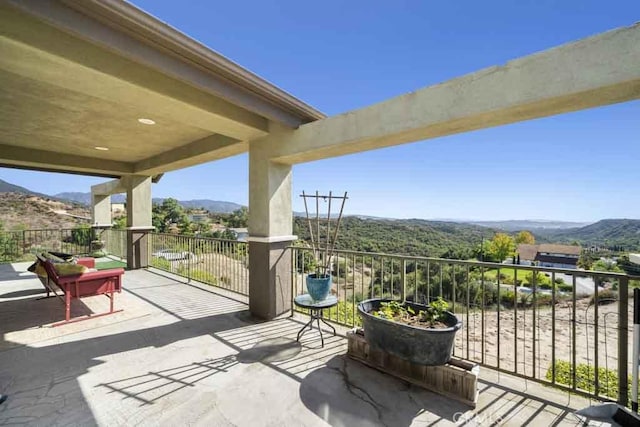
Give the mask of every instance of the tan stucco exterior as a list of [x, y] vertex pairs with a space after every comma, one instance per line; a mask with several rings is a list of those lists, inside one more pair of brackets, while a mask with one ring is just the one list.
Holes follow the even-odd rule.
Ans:
[[374, 105], [307, 124], [295, 130], [282, 129], [262, 138], [263, 150], [268, 151], [270, 159], [280, 163], [295, 164], [459, 133], [632, 100], [640, 98], [640, 23], [611, 31], [508, 62], [503, 66], [496, 66], [396, 97]]
[[112, 223], [111, 214], [111, 199], [109, 195], [93, 194], [92, 192], [92, 225], [96, 227], [110, 227]]
[[[71, 2], [28, 2], [5, 0], [0, 5], [0, 165], [57, 171], [69, 171], [113, 177], [129, 175], [154, 175], [248, 151], [248, 141], [267, 135], [270, 123], [278, 123], [291, 128], [324, 117], [321, 113], [131, 5], [118, 0]], [[153, 119], [155, 125], [144, 125], [137, 121], [142, 118]], [[109, 150], [99, 151], [94, 147], [103, 147]]]

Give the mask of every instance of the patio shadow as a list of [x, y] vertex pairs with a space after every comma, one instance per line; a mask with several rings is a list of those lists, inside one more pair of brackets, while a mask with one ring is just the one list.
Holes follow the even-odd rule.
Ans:
[[21, 298], [29, 296], [38, 295], [43, 295], [47, 292], [43, 289], [25, 289], [23, 290], [10, 292], [0, 295], [0, 299], [6, 299]]
[[257, 343], [250, 349], [240, 351], [236, 356], [239, 363], [254, 363], [258, 362], [269, 363], [286, 361], [294, 358], [302, 351], [302, 347], [299, 342], [288, 338], [280, 337], [281, 338], [268, 339]]
[[151, 404], [160, 399], [187, 387], [193, 387], [199, 382], [216, 374], [226, 372], [238, 363], [234, 356], [227, 356], [214, 359], [208, 359], [200, 362], [196, 362], [168, 369], [153, 371], [144, 374], [106, 383], [98, 384], [97, 387], [105, 387], [112, 393], [118, 393], [125, 399], [132, 398], [139, 402], [141, 406]]
[[[23, 331], [29, 329], [46, 327], [50, 324], [64, 320], [65, 315], [63, 302], [59, 298], [53, 297], [48, 298], [24, 298], [5, 301], [0, 301], [0, 306], [3, 312], [0, 324], [0, 334], [3, 338], [0, 342], [0, 350], [16, 345], [6, 341], [6, 334], [13, 332]], [[91, 309], [81, 300], [75, 298], [71, 306], [71, 316], [76, 317], [85, 316], [93, 313]], [[16, 291], [3, 294], [0, 298], [15, 298], [20, 295], [25, 296], [37, 290], [31, 289], [26, 289], [21, 291]]]
[[457, 414], [469, 411], [469, 407], [452, 399], [422, 389], [368, 367], [342, 354], [330, 359], [325, 366], [312, 372], [303, 379], [300, 389], [300, 397], [305, 406], [325, 421], [333, 426], [410, 426], [416, 416], [428, 412], [433, 418], [428, 420], [421, 416], [421, 421], [453, 420]]

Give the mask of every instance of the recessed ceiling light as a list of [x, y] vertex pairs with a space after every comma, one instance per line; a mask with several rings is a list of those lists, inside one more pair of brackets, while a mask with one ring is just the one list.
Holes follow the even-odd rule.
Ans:
[[97, 150], [103, 151], [107, 151], [110, 149], [107, 147], [97, 146], [93, 147]]
[[154, 120], [147, 118], [139, 118], [138, 121], [139, 123], [147, 125], [154, 125], [156, 122]]

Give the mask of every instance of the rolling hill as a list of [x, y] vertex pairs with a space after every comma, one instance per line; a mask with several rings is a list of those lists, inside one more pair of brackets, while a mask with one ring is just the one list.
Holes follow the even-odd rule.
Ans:
[[[198, 199], [194, 200], [180, 200], [177, 202], [185, 208], [200, 209], [204, 209], [214, 213], [230, 213], [243, 207], [244, 206], [233, 202], [223, 201], [219, 201], [207, 199]], [[154, 198], [152, 202], [160, 204], [165, 200], [162, 198]]]
[[12, 184], [3, 180], [0, 180], [0, 193], [13, 193], [29, 195], [52, 199], [56, 199], [56, 196], [51, 196], [41, 193], [35, 192], [23, 187]]
[[560, 230], [583, 227], [588, 225], [591, 223], [546, 220], [516, 220], [494, 221], [471, 221], [454, 221], [457, 222], [463, 222], [508, 231], [516, 231], [527, 230], [533, 232], [540, 230]]
[[[195, 200], [178, 200], [179, 204], [186, 208], [197, 209], [204, 209], [214, 213], [230, 213], [242, 207], [242, 205], [231, 202], [206, 199], [199, 199]], [[55, 197], [59, 199], [70, 200], [89, 206], [91, 202], [91, 193], [75, 192], [64, 192], [55, 195]], [[116, 194], [111, 197], [112, 203], [124, 203], [127, 197], [123, 194]], [[160, 204], [166, 199], [162, 198], [153, 198], [153, 204]]]
[[[88, 206], [91, 204], [91, 192], [63, 192], [54, 195], [53, 197], [64, 200], [68, 200], [72, 201]], [[112, 203], [123, 203], [126, 199], [125, 195], [121, 194], [116, 194], [111, 197]]]
[[[415, 219], [395, 219], [365, 218], [353, 216], [343, 217], [336, 247], [340, 249], [370, 252], [380, 252], [418, 256], [445, 257], [465, 259], [473, 256], [473, 251], [479, 246], [482, 239], [490, 239], [497, 230], [471, 224]], [[294, 233], [304, 240], [309, 240], [308, 228], [305, 217], [294, 217]]]
[[59, 201], [47, 196], [41, 197], [37, 195], [18, 192], [0, 192], [0, 222], [5, 230], [28, 229], [28, 230], [47, 229], [72, 228], [80, 224], [89, 222], [85, 218], [90, 218], [90, 213], [87, 207], [75, 203]]
[[[75, 203], [90, 207], [91, 201], [91, 192], [64, 192], [53, 195], [49, 195], [33, 191], [23, 187], [12, 184], [0, 179], [0, 193], [15, 193], [36, 196], [45, 199], [50, 199], [66, 203]], [[243, 205], [233, 202], [204, 199], [198, 199], [194, 200], [181, 200], [177, 201], [185, 208], [198, 209], [203, 209], [215, 213], [230, 213], [243, 207]], [[111, 197], [112, 203], [124, 203], [127, 197], [123, 194], [116, 194]], [[164, 198], [153, 198], [153, 203], [160, 204], [164, 201]]]
[[561, 230], [549, 230], [545, 232], [540, 232], [534, 233], [548, 240], [553, 240], [557, 242], [570, 242], [577, 241], [583, 246], [589, 246], [594, 245], [612, 248], [616, 247], [620, 250], [640, 250], [640, 220], [634, 219], [605, 219], [584, 227]]
[[[359, 215], [344, 217], [338, 244], [340, 248], [361, 251], [394, 253], [427, 256], [464, 257], [470, 255], [482, 239], [489, 239], [498, 231], [514, 232], [525, 229], [530, 230], [539, 242], [558, 243], [570, 243], [577, 242], [586, 247], [593, 245], [626, 251], [640, 251], [640, 219], [605, 219], [589, 225], [558, 221], [539, 221], [521, 220], [499, 221], [434, 221], [418, 219], [394, 219], [378, 218]], [[4, 221], [6, 229], [16, 225], [27, 225], [31, 228], [55, 227], [56, 212], [67, 211], [70, 215], [89, 216], [90, 193], [74, 192], [61, 193], [51, 196], [37, 192], [0, 180], [0, 220]], [[237, 203], [204, 199], [178, 201], [185, 208], [203, 209], [216, 213], [230, 213], [243, 206]], [[304, 239], [308, 238], [305, 218], [294, 215], [294, 233]], [[125, 195], [119, 194], [112, 197], [113, 202], [125, 202]], [[64, 217], [64, 227], [78, 222]], [[162, 203], [164, 198], [154, 198], [153, 203]]]

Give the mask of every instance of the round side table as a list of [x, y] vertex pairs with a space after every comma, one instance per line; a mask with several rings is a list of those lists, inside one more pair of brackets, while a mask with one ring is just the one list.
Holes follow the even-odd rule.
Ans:
[[307, 329], [312, 330], [314, 319], [317, 323], [318, 331], [319, 331], [322, 345], [324, 348], [324, 341], [321, 328], [320, 327], [320, 321], [331, 328], [335, 337], [336, 331], [334, 327], [328, 323], [323, 318], [323, 310], [337, 305], [338, 301], [337, 297], [332, 295], [328, 296], [325, 300], [319, 301], [314, 301], [309, 294], [303, 294], [295, 297], [294, 302], [297, 307], [308, 309], [310, 312], [310, 321], [301, 328], [297, 335], [297, 341], [299, 341], [301, 337]]

